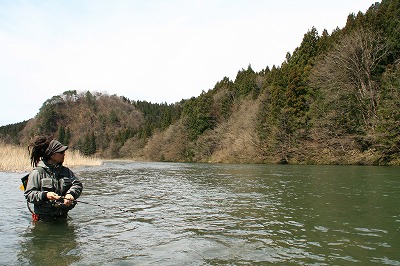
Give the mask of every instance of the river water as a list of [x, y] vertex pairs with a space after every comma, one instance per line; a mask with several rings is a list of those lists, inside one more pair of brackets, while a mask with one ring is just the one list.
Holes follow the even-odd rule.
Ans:
[[0, 173], [1, 188], [0, 231], [0, 265], [243, 265], [400, 265], [400, 167], [260, 165], [189, 164], [171, 163], [107, 162], [102, 166], [74, 169], [84, 184], [84, 191], [77, 206], [70, 212], [68, 221], [61, 223], [32, 223], [22, 193], [19, 189], [21, 173]]

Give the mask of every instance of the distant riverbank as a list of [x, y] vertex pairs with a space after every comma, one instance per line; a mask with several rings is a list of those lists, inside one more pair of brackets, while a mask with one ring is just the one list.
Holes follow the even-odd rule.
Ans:
[[[26, 147], [17, 146], [15, 145], [5, 144], [4, 142], [0, 142], [0, 171], [7, 172], [21, 172], [30, 171], [32, 168], [30, 164], [30, 160], [28, 150]], [[69, 150], [66, 153], [64, 165], [71, 168], [81, 166], [86, 166], [101, 165], [103, 162], [99, 158], [89, 157], [82, 155], [79, 151]]]

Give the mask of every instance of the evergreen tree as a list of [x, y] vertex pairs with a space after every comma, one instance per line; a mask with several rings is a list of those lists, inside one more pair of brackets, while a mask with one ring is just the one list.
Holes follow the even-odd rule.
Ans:
[[378, 114], [379, 117], [377, 127], [377, 134], [375, 135], [376, 141], [375, 149], [383, 155], [378, 159], [380, 163], [386, 164], [397, 159], [400, 153], [400, 77], [400, 58], [394, 66], [390, 66], [386, 71], [383, 78], [382, 91], [380, 99], [380, 106]]
[[59, 126], [58, 135], [58, 139], [60, 142], [65, 144], [65, 145], [67, 144], [65, 140], [66, 135], [65, 128], [64, 126]]
[[195, 140], [204, 132], [208, 129], [212, 129], [215, 124], [215, 118], [212, 113], [212, 108], [213, 100], [211, 95], [206, 93], [204, 91], [197, 99], [193, 97], [189, 101], [185, 102], [183, 109], [183, 114], [186, 126], [188, 129], [189, 135], [191, 140]]
[[247, 70], [242, 69], [242, 70], [238, 72], [236, 78], [234, 82], [235, 87], [236, 87], [239, 94], [239, 95], [244, 96], [248, 95], [249, 93], [254, 91], [257, 90], [256, 78], [256, 74], [252, 68], [251, 69], [251, 65], [249, 65], [247, 69]]

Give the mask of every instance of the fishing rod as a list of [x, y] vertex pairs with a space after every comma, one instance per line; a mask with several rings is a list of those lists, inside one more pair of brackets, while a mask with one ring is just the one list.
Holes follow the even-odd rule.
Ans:
[[116, 210], [123, 212], [129, 212], [133, 214], [134, 214], [134, 212], [133, 210], [129, 210], [125, 208], [120, 207], [106, 206], [94, 203], [92, 203], [80, 200], [75, 199], [73, 200], [66, 198], [64, 196], [60, 197], [60, 200], [65, 200], [63, 199], [77, 203], [88, 204], [86, 205], [94, 206], [98, 207], [103, 208], [103, 210], [102, 212], [105, 213], [105, 209]]

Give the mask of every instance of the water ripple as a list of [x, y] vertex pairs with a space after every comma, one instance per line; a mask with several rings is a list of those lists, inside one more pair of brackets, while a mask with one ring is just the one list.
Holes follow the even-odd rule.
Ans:
[[[193, 164], [107, 162], [104, 166], [77, 170], [85, 186], [81, 200], [98, 206], [79, 204], [71, 212], [71, 217], [65, 225], [32, 226], [23, 201], [15, 204], [14, 200], [19, 180], [15, 174], [10, 185], [0, 191], [5, 199], [3, 207], [3, 217], [0, 221], [1, 247], [0, 265], [36, 265], [45, 261], [60, 265], [261, 265], [268, 264], [291, 265], [320, 265], [373, 264], [400, 265], [400, 251], [399, 208], [400, 182], [396, 176], [396, 168], [377, 168], [310, 166], [223, 165]], [[0, 175], [4, 182], [10, 176]], [[22, 250], [15, 255], [15, 250]], [[49, 253], [53, 255], [46, 259]]]

